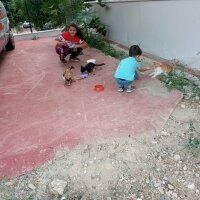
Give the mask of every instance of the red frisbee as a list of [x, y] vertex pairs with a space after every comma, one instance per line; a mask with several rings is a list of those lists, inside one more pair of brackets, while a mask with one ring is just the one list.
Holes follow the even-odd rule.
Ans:
[[104, 86], [102, 85], [95, 85], [94, 90], [98, 92], [100, 92], [104, 90]]

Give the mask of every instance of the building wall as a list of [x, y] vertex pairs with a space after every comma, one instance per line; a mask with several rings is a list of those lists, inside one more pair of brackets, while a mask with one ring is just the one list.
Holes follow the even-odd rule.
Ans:
[[108, 25], [108, 39], [112, 40], [123, 45], [128, 46], [135, 44], [140, 44], [141, 48], [146, 52], [169, 60], [176, 59], [180, 60], [183, 64], [187, 64], [189, 67], [200, 70], [200, 0], [158, 0], [154, 1], [148, 0], [126, 1], [114, 0], [107, 3], [105, 8], [95, 4], [94, 9], [105, 25]]

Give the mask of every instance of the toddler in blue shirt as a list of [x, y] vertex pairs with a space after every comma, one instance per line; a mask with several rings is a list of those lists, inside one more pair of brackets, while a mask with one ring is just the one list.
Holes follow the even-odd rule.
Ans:
[[137, 70], [139, 67], [140, 66], [138, 62], [139, 59], [142, 54], [142, 51], [138, 45], [134, 45], [129, 48], [129, 57], [121, 60], [119, 64], [115, 73], [114, 77], [119, 88], [118, 87], [118, 92], [122, 92], [125, 90], [129, 93], [133, 91], [132, 82], [139, 76]]

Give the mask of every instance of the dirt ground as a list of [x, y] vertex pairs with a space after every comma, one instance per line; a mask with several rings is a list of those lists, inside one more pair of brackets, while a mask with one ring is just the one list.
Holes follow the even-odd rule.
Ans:
[[2, 179], [0, 182], [0, 199], [3, 200], [44, 200], [59, 199], [96, 200], [101, 199], [110, 200], [114, 199], [141, 200], [168, 200], [172, 199], [176, 200], [180, 199], [189, 200], [199, 200], [200, 194], [200, 149], [198, 144], [200, 136], [200, 103], [198, 98], [193, 100], [183, 100], [177, 106], [160, 133], [150, 136], [145, 135], [138, 137], [131, 136], [124, 138], [117, 138], [107, 141], [101, 141], [98, 143], [78, 146], [73, 149], [63, 149], [58, 151], [55, 158], [49, 161], [44, 165], [27, 174], [22, 175], [14, 179]]

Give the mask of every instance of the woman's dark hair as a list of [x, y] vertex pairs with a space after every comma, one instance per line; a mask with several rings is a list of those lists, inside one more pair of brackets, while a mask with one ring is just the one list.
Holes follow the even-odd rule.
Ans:
[[142, 51], [138, 45], [134, 45], [130, 47], [129, 50], [129, 56], [130, 56], [134, 57], [142, 55]]
[[70, 27], [74, 27], [77, 31], [76, 36], [83, 40], [84, 38], [82, 31], [80, 29], [76, 24], [73, 23], [68, 26], [68, 31]]

